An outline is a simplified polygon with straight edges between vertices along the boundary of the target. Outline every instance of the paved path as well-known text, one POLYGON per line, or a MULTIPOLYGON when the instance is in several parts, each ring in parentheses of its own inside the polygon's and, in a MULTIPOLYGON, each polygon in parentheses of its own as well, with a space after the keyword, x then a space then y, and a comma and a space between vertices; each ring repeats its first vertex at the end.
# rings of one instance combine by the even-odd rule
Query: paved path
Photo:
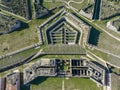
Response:
POLYGON ((106 61, 96 55, 89 51, 86 51, 89 53, 93 56, 97 58, 105 64, 106 64, 106 61))
POLYGON ((62 90, 65 90, 64 83, 64 79, 62 82, 62 90))
POLYGON ((71 0, 67 3, 73 2, 79 4, 83 3, 84 0, 83 0, 79 2, 72 0, 71 0))
POLYGON ((41 56, 42 50, 41 48, 40 51, 30 59, 32 60, 39 56, 40 54, 41 56))

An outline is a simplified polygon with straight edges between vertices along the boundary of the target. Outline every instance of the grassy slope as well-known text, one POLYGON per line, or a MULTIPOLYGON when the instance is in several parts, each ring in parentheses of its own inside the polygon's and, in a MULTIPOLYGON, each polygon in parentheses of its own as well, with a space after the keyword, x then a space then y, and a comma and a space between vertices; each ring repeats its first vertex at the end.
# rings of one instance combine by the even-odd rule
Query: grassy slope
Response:
POLYGON ((105 33, 102 32, 99 37, 98 45, 97 46, 102 49, 107 50, 111 53, 118 55, 120 55, 120 50, 119 45, 120 47, 120 42, 109 36, 105 33))
POLYGON ((26 50, 22 52, 16 54, 12 56, 4 58, 5 59, 0 59, 0 68, 8 65, 8 66, 12 64, 17 63, 23 60, 36 53, 40 50, 38 49, 33 49, 35 48, 27 50, 26 50))

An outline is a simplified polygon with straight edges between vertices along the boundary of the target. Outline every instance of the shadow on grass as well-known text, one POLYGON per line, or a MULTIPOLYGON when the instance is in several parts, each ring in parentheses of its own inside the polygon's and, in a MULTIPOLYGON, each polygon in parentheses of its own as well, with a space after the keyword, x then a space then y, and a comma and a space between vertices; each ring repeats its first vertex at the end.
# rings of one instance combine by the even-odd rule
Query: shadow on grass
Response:
POLYGON ((116 74, 116 75, 120 76, 120 69, 114 68, 116 67, 109 65, 111 64, 107 64, 108 69, 109 67, 109 72, 112 73, 116 74))
POLYGON ((21 23, 21 27, 15 30, 16 31, 21 31, 22 29, 29 28, 29 25, 27 23, 20 21, 21 23))
POLYGON ((26 28, 29 28, 29 25, 27 23, 20 21, 21 26, 18 28, 12 31, 7 31, 4 33, 0 33, 0 36, 6 34, 8 34, 12 33, 16 31, 20 31, 26 28))
POLYGON ((99 19, 100 13, 100 7, 101 3, 100 5, 101 1, 102 0, 95 0, 95 2, 96 2, 94 7, 95 9, 94 10, 92 19, 97 19, 95 20, 99 19))
MULTIPOLYGON (((19 90, 30 90, 30 86, 31 84, 38 85, 45 81, 48 77, 38 77, 29 83, 25 85, 23 83, 23 79, 21 79, 21 89, 19 90)), ((23 75, 21 74, 22 77, 20 78, 23 78, 23 75)))
POLYGON ((30 85, 22 85, 20 90, 30 90, 30 85))
POLYGON ((41 58, 47 55, 43 54, 41 54, 34 59, 36 59, 41 58))
POLYGON ((76 43, 79 43, 81 33, 79 32, 78 31, 77 40, 76 38, 76 43))
POLYGON ((49 11, 49 14, 43 16, 37 19, 46 19, 50 17, 55 14, 56 13, 54 13, 51 11, 49 11))
POLYGON ((99 31, 92 27, 90 33, 89 39, 88 43, 93 45, 97 46, 99 39, 100 31, 99 31))
POLYGON ((110 16, 102 18, 100 19, 104 20, 108 20, 115 17, 120 16, 120 13, 115 13, 117 14, 114 14, 110 16))
POLYGON ((38 77, 31 82, 29 83, 31 84, 38 85, 47 80, 48 77, 38 77))
POLYGON ((37 78, 30 82, 30 84, 23 85, 21 86, 21 90, 30 90, 30 86, 31 84, 36 85, 38 85, 45 81, 48 77, 37 77, 37 78))
POLYGON ((41 5, 43 5, 44 0, 39 0, 41 5))
POLYGON ((31 2, 33 1, 29 0, 28 3, 28 10, 29 8, 28 12, 29 14, 27 19, 29 20, 32 19, 32 7, 31 2))
POLYGON ((93 61, 91 62, 102 68, 106 70, 106 67, 95 61, 93 61))
POLYGON ((27 23, 20 21, 21 24, 20 28, 17 29, 12 31, 8 32, 8 34, 16 31, 20 31, 24 29, 29 28, 29 25, 27 23))
POLYGON ((120 27, 119 25, 118 31, 120 32, 120 27))

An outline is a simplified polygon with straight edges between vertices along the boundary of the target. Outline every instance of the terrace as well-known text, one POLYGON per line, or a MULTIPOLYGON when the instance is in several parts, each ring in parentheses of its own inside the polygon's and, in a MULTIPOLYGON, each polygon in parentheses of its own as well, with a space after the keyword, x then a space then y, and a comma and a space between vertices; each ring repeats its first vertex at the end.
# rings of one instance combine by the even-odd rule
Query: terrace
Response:
POLYGON ((76 15, 71 14, 65 10, 62 10, 59 12, 51 18, 46 22, 44 23, 39 27, 40 29, 41 36, 40 36, 45 44, 45 45, 50 44, 61 44, 74 45, 76 44, 81 45, 82 41, 81 39, 83 38, 82 33, 85 29, 86 31, 89 30, 89 26, 85 24, 82 20, 76 19, 78 18, 74 16, 76 15))
POLYGON ((36 77, 41 76, 56 76, 57 75, 56 70, 56 60, 44 59, 42 59, 38 61, 27 68, 24 69, 24 84, 26 84, 30 82, 36 78, 36 77))
POLYGON ((72 59, 70 60, 66 59, 68 60, 54 59, 55 60, 51 59, 42 59, 40 60, 26 68, 25 67, 23 74, 24 72, 24 84, 26 84, 30 82, 39 76, 45 76, 47 77, 52 76, 56 77, 54 76, 63 77, 84 77, 89 78, 95 82, 96 83, 102 86, 103 85, 105 84, 105 68, 103 66, 99 65, 96 63, 94 63, 85 59, 72 59))
POLYGON ((69 25, 69 24, 64 21, 60 23, 58 24, 60 25, 55 25, 54 23, 54 26, 52 25, 51 31, 49 27, 46 31, 47 35, 47 39, 51 39, 49 40, 51 41, 48 40, 48 43, 54 44, 58 42, 62 44, 76 44, 78 33, 75 29, 74 31, 74 28, 69 25), (55 29, 52 29, 53 28, 55 29))
POLYGON ((104 78, 105 74, 105 68, 98 65, 90 61, 77 59, 72 59, 71 62, 70 69, 72 70, 70 70, 73 77, 87 77, 94 81, 95 82, 101 85, 104 85, 105 83, 105 76, 104 78))
POLYGON ((90 62, 89 63, 88 67, 89 67, 88 71, 90 74, 90 79, 91 79, 96 82, 102 85, 106 84, 105 83, 105 68, 94 63, 90 62))
POLYGON ((87 63, 89 63, 85 60, 72 59, 71 62, 71 67, 70 65, 71 69, 72 76, 77 77, 89 77, 89 75, 87 69, 88 71, 87 63))

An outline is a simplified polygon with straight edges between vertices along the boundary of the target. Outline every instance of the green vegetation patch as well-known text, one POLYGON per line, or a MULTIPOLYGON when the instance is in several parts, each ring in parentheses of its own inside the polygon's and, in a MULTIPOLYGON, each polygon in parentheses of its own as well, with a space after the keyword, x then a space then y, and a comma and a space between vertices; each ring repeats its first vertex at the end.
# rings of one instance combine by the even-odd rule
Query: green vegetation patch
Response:
POLYGON ((66 79, 65 82, 65 90, 102 90, 102 87, 97 87, 97 84, 92 81, 92 80, 84 78, 69 78, 71 79, 66 79))
MULTIPOLYGON (((120 58, 106 53, 95 49, 94 50, 90 50, 92 53, 101 58, 107 62, 108 62, 119 67, 120 65, 120 58)), ((93 57, 95 56, 91 55, 88 51, 88 55, 89 54, 93 57)))
POLYGON ((45 7, 48 9, 50 9, 63 5, 63 3, 61 2, 51 2, 47 1, 49 2, 44 2, 43 5, 45 7))
MULTIPOLYGON (((72 78, 68 79, 51 77, 39 77, 37 78, 30 83, 30 90, 62 90, 64 84, 64 89, 67 90, 103 90, 102 87, 97 87, 97 84, 92 81, 93 80, 82 78, 72 78)), ((21 90, 25 90, 27 89, 23 89, 21 90)))
MULTIPOLYGON (((53 77, 55 78, 49 77, 51 78, 45 77, 39 77, 37 78, 33 81, 31 82, 30 86, 30 90, 61 90, 62 88, 62 78, 57 78, 53 77)), ((25 88, 24 90, 26 90, 25 88)))
MULTIPOLYGON (((109 55, 108 54, 95 49, 93 50, 91 50, 89 51, 93 53, 104 60, 109 61, 109 55)), ((89 54, 90 54, 90 53, 89 52, 89 54)))

